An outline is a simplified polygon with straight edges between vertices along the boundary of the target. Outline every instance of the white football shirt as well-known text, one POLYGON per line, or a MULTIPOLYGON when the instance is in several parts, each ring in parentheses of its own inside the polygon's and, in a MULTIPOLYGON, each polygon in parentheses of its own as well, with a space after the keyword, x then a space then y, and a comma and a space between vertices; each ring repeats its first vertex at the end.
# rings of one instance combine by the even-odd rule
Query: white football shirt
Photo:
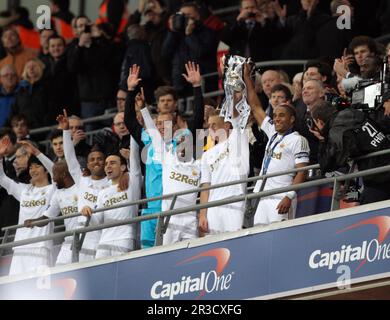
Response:
MULTIPOLYGON (((263 162, 262 169, 260 175, 264 172, 267 155, 269 152, 270 158, 268 167, 266 171, 267 174, 295 169, 296 164, 305 163, 309 163, 309 156, 310 152, 309 145, 306 139, 297 132, 296 131, 286 135, 281 135, 276 132, 275 127, 271 118, 267 116, 263 122, 261 128, 266 134, 269 140, 267 144, 266 151, 263 162)), ((264 190, 268 190, 278 188, 289 186, 292 184, 295 174, 288 174, 290 175, 285 175, 268 178, 265 185, 264 190)), ((258 180, 255 187, 255 192, 258 192, 261 186, 262 180, 258 180)))

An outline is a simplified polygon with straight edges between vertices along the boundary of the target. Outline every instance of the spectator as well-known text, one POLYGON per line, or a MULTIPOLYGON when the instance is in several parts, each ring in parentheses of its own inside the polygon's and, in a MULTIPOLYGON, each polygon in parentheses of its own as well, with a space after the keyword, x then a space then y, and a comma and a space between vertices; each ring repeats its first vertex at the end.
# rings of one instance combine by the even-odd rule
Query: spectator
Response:
POLYGON ((341 77, 343 77, 342 84, 344 88, 347 92, 351 91, 359 80, 360 77, 362 64, 364 63, 365 58, 374 56, 379 54, 378 46, 374 39, 366 36, 356 36, 352 41, 349 47, 349 51, 353 53, 353 57, 344 55, 341 59, 335 59, 334 69, 337 74, 341 77))
POLYGON ((39 59, 44 62, 49 56, 49 39, 50 37, 55 35, 57 33, 52 29, 44 29, 40 30, 40 52, 38 56, 39 59))
POLYGON ((23 145, 19 144, 16 144, 15 149, 16 147, 15 158, 13 164, 14 170, 15 168, 16 177, 15 181, 19 182, 20 183, 29 183, 31 178, 28 171, 28 161, 30 157, 30 155, 23 145))
POLYGON ((12 115, 19 114, 24 114, 29 120, 30 129, 38 128, 46 125, 48 112, 48 90, 47 85, 43 79, 44 65, 39 59, 35 59, 28 62, 25 66, 19 91, 16 95, 15 103, 12 108, 12 115))
POLYGON ((271 91, 274 86, 283 82, 283 80, 280 74, 280 73, 275 70, 267 70, 262 74, 261 79, 262 93, 260 94, 260 98, 263 105, 267 106, 267 110, 270 110, 269 100, 271 96, 271 91))
POLYGON ((124 121, 124 112, 118 112, 114 118, 113 123, 114 132, 119 139, 118 144, 118 152, 122 149, 128 149, 130 145, 130 135, 124 121))
MULTIPOLYGON (((172 59, 172 82, 173 86, 180 96, 188 96, 190 89, 182 75, 184 72, 184 66, 187 61, 192 61, 199 63, 202 74, 209 73, 217 71, 216 55, 218 43, 215 31, 208 28, 200 21, 200 14, 197 5, 192 3, 182 4, 180 11, 185 18, 179 20, 185 23, 174 23, 174 16, 169 17, 169 31, 165 39, 162 50, 162 55, 167 59, 172 59)), ((217 83, 216 78, 212 77, 206 81, 205 86, 206 91, 213 91, 217 89, 217 83)))
POLYGON ((77 89, 77 79, 76 74, 68 71, 67 64, 67 56, 65 52, 65 41, 61 36, 55 35, 49 38, 49 57, 45 60, 48 89, 48 107, 47 124, 50 125, 55 124, 57 115, 60 114, 65 107, 73 114, 79 114, 80 112, 77 89))
POLYGON ((91 147, 86 141, 86 134, 84 130, 84 126, 82 121, 78 116, 73 115, 69 117, 69 128, 70 132, 77 159, 80 164, 81 168, 86 168, 86 160, 88 156, 91 151, 91 147))
POLYGON ((327 64, 323 62, 316 60, 311 60, 306 63, 304 74, 304 81, 311 80, 316 80, 320 81, 325 85, 329 86, 331 84, 332 78, 332 71, 331 67, 327 64))
POLYGON ((144 89, 146 101, 150 105, 153 101, 153 92, 155 88, 154 80, 155 72, 151 56, 150 46, 146 40, 145 30, 141 26, 134 24, 127 27, 127 35, 128 39, 126 52, 123 61, 121 69, 120 84, 120 89, 126 89, 127 79, 129 73, 129 69, 135 64, 139 65, 142 71, 141 75, 142 83, 141 85, 144 89))
POLYGON ((353 37, 356 32, 356 25, 354 24, 353 15, 354 11, 349 0, 333 0, 330 5, 332 17, 329 17, 327 21, 318 29, 316 36, 316 43, 318 50, 319 54, 324 57, 329 57, 333 59, 340 57, 343 53, 344 48, 347 48, 353 37), (351 25, 351 29, 341 29, 337 27, 337 21, 342 13, 337 13, 338 6, 348 6, 351 10, 351 19, 352 23, 351 25))
MULTIPOLYGON (((148 43, 149 41, 151 52, 151 57, 157 74, 156 85, 171 85, 171 61, 163 57, 161 53, 162 47, 168 31, 167 26, 169 16, 163 5, 161 0, 150 0, 144 8, 140 7, 139 12, 143 11, 145 22, 143 26, 145 30, 148 43)), ((141 13, 140 13, 136 21, 140 24, 141 18, 141 13)), ((146 1, 140 0, 140 4, 146 1)))
POLYGON ((30 140, 28 121, 27 117, 22 114, 18 114, 20 115, 14 115, 11 119, 11 127, 17 138, 17 142, 19 142, 23 140, 30 140))
POLYGON ((11 65, 4 65, 0 70, 0 84, 1 82, 0 89, 0 128, 5 124, 9 117, 11 112, 11 108, 15 101, 15 97, 20 88, 18 83, 18 79, 15 68, 11 65))
POLYGON ((280 104, 290 104, 292 99, 292 94, 288 87, 282 84, 279 84, 272 87, 271 92, 270 103, 271 109, 269 113, 269 117, 271 118, 271 115, 273 119, 273 110, 280 104))
POLYGON ((38 52, 40 48, 39 34, 34 28, 34 26, 29 16, 29 12, 27 8, 19 6, 11 8, 11 16, 12 22, 7 26, 14 28, 17 32, 19 34, 20 40, 24 48, 27 48, 38 52))
POLYGON ((23 72, 26 64, 28 61, 33 59, 36 57, 36 53, 30 49, 23 48, 20 37, 18 33, 15 29, 11 28, 6 28, 3 32, 1 40, 4 48, 6 50, 7 56, 0 61, 0 68, 6 65, 11 65, 14 67, 19 78, 21 78, 23 72))
POLYGON ((62 130, 55 129, 50 135, 49 139, 51 143, 51 152, 48 153, 51 154, 51 158, 53 162, 57 162, 63 160, 64 160, 63 136, 63 134, 62 130))
POLYGON ((293 79, 293 88, 294 92, 293 101, 296 101, 302 98, 302 87, 303 73, 301 72, 295 75, 293 79))
POLYGON ((303 136, 308 140, 310 149, 310 163, 313 164, 317 163, 318 149, 318 139, 309 130, 308 126, 308 122, 311 117, 310 113, 315 103, 319 101, 324 100, 325 96, 325 91, 322 82, 315 80, 308 80, 304 85, 302 93, 302 103, 298 106, 296 104, 296 114, 295 129, 303 136))
POLYGON ((99 17, 96 21, 96 24, 108 23, 113 26, 113 34, 119 42, 120 36, 125 30, 128 18, 127 0, 103 0, 100 6, 99 11, 99 17))
MULTIPOLYGON (((78 36, 70 46, 68 52, 68 70, 77 74, 78 80, 78 87, 81 105, 81 118, 88 118, 103 114, 105 110, 114 107, 115 91, 115 81, 112 68, 115 63, 112 58, 115 54, 113 44, 100 33, 92 35, 92 30, 89 24, 89 19, 83 16, 79 16, 76 21, 78 36)), ((97 125, 87 124, 86 131, 93 130, 97 125)))
POLYGON ((74 37, 74 34, 72 28, 71 23, 74 17, 73 13, 69 12, 70 0, 50 0, 50 4, 52 16, 52 22, 56 31, 61 37, 65 39, 66 43, 70 43, 74 37))
POLYGON ((253 61, 258 62, 270 59, 272 54, 272 47, 276 44, 274 40, 278 38, 276 28, 267 17, 266 13, 259 10, 255 0, 240 0, 240 12, 233 24, 227 25, 223 30, 221 34, 221 40, 230 47, 229 54, 247 57, 251 57, 253 61), (266 45, 259 45, 261 43, 266 45))
POLYGON ((125 103, 127 95, 127 91, 120 89, 119 89, 117 93, 116 99, 117 105, 117 112, 124 112, 125 108, 125 103))
MULTIPOLYGON (((1 232, 1 228, 12 225, 16 225, 18 221, 19 211, 19 205, 17 200, 11 195, 7 194, 7 192, 4 188, 0 187, 0 212, 3 214, 0 214, 0 232, 3 236, 3 232, 1 232)), ((9 140, 10 142, 8 146, 0 156, 4 159, 1 160, 6 176, 15 181, 17 177, 16 171, 13 164, 15 160, 16 144, 17 140, 16 136, 13 131, 9 128, 0 128, 0 143, 5 139, 9 140)))
POLYGON ((280 22, 282 26, 286 37, 289 40, 285 48, 281 58, 292 59, 304 59, 313 58, 318 55, 318 51, 316 47, 316 34, 321 25, 328 20, 328 16, 317 11, 318 0, 301 0, 301 10, 298 14, 290 16, 286 16, 286 11, 276 10, 279 12, 280 22))
MULTIPOLYGON (((97 133, 94 137, 94 144, 98 144, 108 154, 122 154, 123 149, 129 149, 130 143, 130 135, 128 131, 124 122, 124 112, 120 112, 115 115, 113 120, 112 129, 106 128, 97 133)), ((128 158, 127 156, 124 158, 128 158)))

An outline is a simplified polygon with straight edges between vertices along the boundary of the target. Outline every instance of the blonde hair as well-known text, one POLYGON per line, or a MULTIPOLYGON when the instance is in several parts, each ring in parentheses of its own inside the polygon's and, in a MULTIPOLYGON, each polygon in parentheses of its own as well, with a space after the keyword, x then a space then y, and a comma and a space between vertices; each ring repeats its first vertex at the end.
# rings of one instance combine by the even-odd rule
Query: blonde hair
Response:
POLYGON ((37 64, 40 68, 40 72, 39 79, 41 79, 43 75, 43 71, 45 68, 45 67, 44 63, 40 60, 36 58, 31 60, 30 60, 25 64, 22 75, 22 79, 25 80, 29 82, 31 82, 31 78, 30 80, 27 74, 27 70, 30 63, 31 64, 33 62, 37 63, 37 64))

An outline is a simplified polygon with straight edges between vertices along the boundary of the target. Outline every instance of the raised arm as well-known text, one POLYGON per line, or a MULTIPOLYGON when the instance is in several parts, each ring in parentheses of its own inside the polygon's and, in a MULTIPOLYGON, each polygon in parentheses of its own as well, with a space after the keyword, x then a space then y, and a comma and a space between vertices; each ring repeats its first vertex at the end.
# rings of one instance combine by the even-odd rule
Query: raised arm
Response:
POLYGON ((141 111, 144 121, 147 132, 151 138, 152 144, 154 149, 154 153, 162 162, 164 146, 164 142, 159 131, 158 130, 147 108, 143 108, 141 111))
POLYGON ((142 127, 139 123, 136 116, 135 103, 135 99, 137 94, 136 89, 138 85, 141 80, 139 77, 140 67, 134 64, 129 71, 129 75, 127 80, 128 92, 125 105, 125 110, 124 121, 127 128, 130 134, 138 144, 141 148, 143 145, 141 137, 142 133, 142 127))
POLYGON ((57 121, 59 124, 59 128, 63 130, 63 141, 64 155, 71 175, 76 184, 79 182, 82 176, 82 173, 79 162, 78 162, 74 146, 72 141, 71 134, 69 127, 69 122, 66 110, 64 108, 64 114, 57 117, 57 121))
MULTIPOLYGON (((193 115, 194 115, 192 120, 189 124, 189 129, 195 139, 196 136, 196 129, 203 129, 204 115, 204 107, 202 91, 201 86, 202 82, 202 78, 200 72, 199 65, 192 62, 188 62, 185 66, 187 74, 183 74, 183 76, 186 80, 186 81, 192 85, 194 94, 193 115)), ((196 141, 194 138, 194 143, 196 141)))
POLYGON ((0 140, 0 184, 5 190, 6 188, 7 193, 14 196, 18 201, 20 201, 21 195, 22 192, 25 187, 25 185, 17 183, 11 179, 5 174, 3 166, 3 158, 5 151, 8 147, 11 142, 8 136, 4 137, 0 140))
POLYGON ((256 93, 255 89, 254 84, 250 77, 250 68, 248 64, 244 64, 244 80, 247 90, 247 97, 248 103, 250 106, 254 116, 259 126, 261 126, 266 116, 262 105, 256 93))
POLYGON ((31 155, 33 155, 37 157, 38 158, 49 173, 52 178, 53 174, 53 162, 47 157, 37 148, 30 142, 28 141, 20 141, 20 144, 22 144, 26 151, 31 155))

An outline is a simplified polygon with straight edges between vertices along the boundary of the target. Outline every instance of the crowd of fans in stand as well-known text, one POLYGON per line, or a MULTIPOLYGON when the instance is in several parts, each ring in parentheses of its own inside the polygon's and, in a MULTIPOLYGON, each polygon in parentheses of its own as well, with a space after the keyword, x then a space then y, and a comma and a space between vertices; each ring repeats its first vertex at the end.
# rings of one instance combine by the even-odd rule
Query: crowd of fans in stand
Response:
MULTIPOLYGON (((83 216, 64 220, 66 231, 84 226, 87 219, 90 226, 129 219, 140 214, 146 215, 168 210, 172 204, 172 199, 155 200, 145 205, 109 210, 97 214, 92 211, 136 200, 239 180, 252 176, 299 168, 321 161, 323 136, 318 133, 319 109, 336 97, 348 98, 359 80, 379 77, 384 56, 390 57, 390 50, 367 35, 378 35, 388 30, 388 6, 381 2, 378 27, 369 28, 353 19, 358 13, 348 0, 332 0, 326 8, 316 0, 296 1, 301 9, 295 13, 283 1, 256 0, 239 0, 239 12, 235 19, 226 23, 213 13, 207 1, 186 2, 182 1, 140 0, 138 9, 130 14, 126 1, 103 1, 96 23, 83 15, 76 17, 69 11, 69 1, 52 0, 52 29, 34 31, 27 9, 19 7, 0 14, 1 39, 0 64, 0 227, 24 223, 26 227, 17 231, 15 241, 52 233, 52 223, 44 222, 47 218, 81 212, 83 216), (236 119, 226 122, 219 114, 222 97, 203 98, 204 91, 210 92, 219 89, 218 76, 201 77, 207 73, 223 72, 223 61, 216 59, 219 42, 229 45, 229 54, 251 58, 255 62, 276 59, 308 59, 303 72, 291 68, 256 70, 245 64, 243 76, 252 113, 245 131, 239 130, 236 119), (336 9, 342 5, 351 7, 352 29, 338 29, 336 22, 340 14, 336 9), (190 114, 183 114, 178 107, 179 98, 194 96, 190 114), (112 111, 117 112, 112 121, 82 123, 86 119, 112 111), (41 133, 30 136, 30 130, 53 125, 58 127, 47 136, 41 133), (39 141, 50 139, 50 151, 40 148, 39 141), (95 130, 93 139, 87 143, 87 134, 95 130), (308 127, 310 121, 318 125, 308 127)), ((297 193, 288 192, 261 199, 256 208, 253 223, 246 224, 243 217, 249 205, 244 201, 171 217, 162 243, 167 244, 204 235, 239 230, 245 225, 268 224, 294 218, 297 204, 297 193)), ((152 247, 155 243, 156 219, 141 222, 140 236, 134 225, 124 225, 87 234, 80 252, 80 261, 122 254, 138 248, 152 247)), ((40 265, 53 265, 52 244, 47 241, 15 248, 10 274, 33 271, 40 265)), ((246 194, 246 184, 238 184, 228 187, 200 192, 200 204, 246 194)), ((307 173, 301 172, 294 175, 271 178, 262 184, 261 180, 255 185, 255 192, 297 184, 307 180, 307 173)), ((390 134, 390 100, 371 116, 383 134, 390 134)), ((362 203, 390 199, 389 193, 370 183, 362 203)), ((72 263, 71 237, 66 237, 56 260, 56 265, 72 263)), ((178 208, 197 204, 196 192, 179 197, 173 207, 178 208)), ((240 93, 236 93, 235 103, 240 100, 240 93)))

